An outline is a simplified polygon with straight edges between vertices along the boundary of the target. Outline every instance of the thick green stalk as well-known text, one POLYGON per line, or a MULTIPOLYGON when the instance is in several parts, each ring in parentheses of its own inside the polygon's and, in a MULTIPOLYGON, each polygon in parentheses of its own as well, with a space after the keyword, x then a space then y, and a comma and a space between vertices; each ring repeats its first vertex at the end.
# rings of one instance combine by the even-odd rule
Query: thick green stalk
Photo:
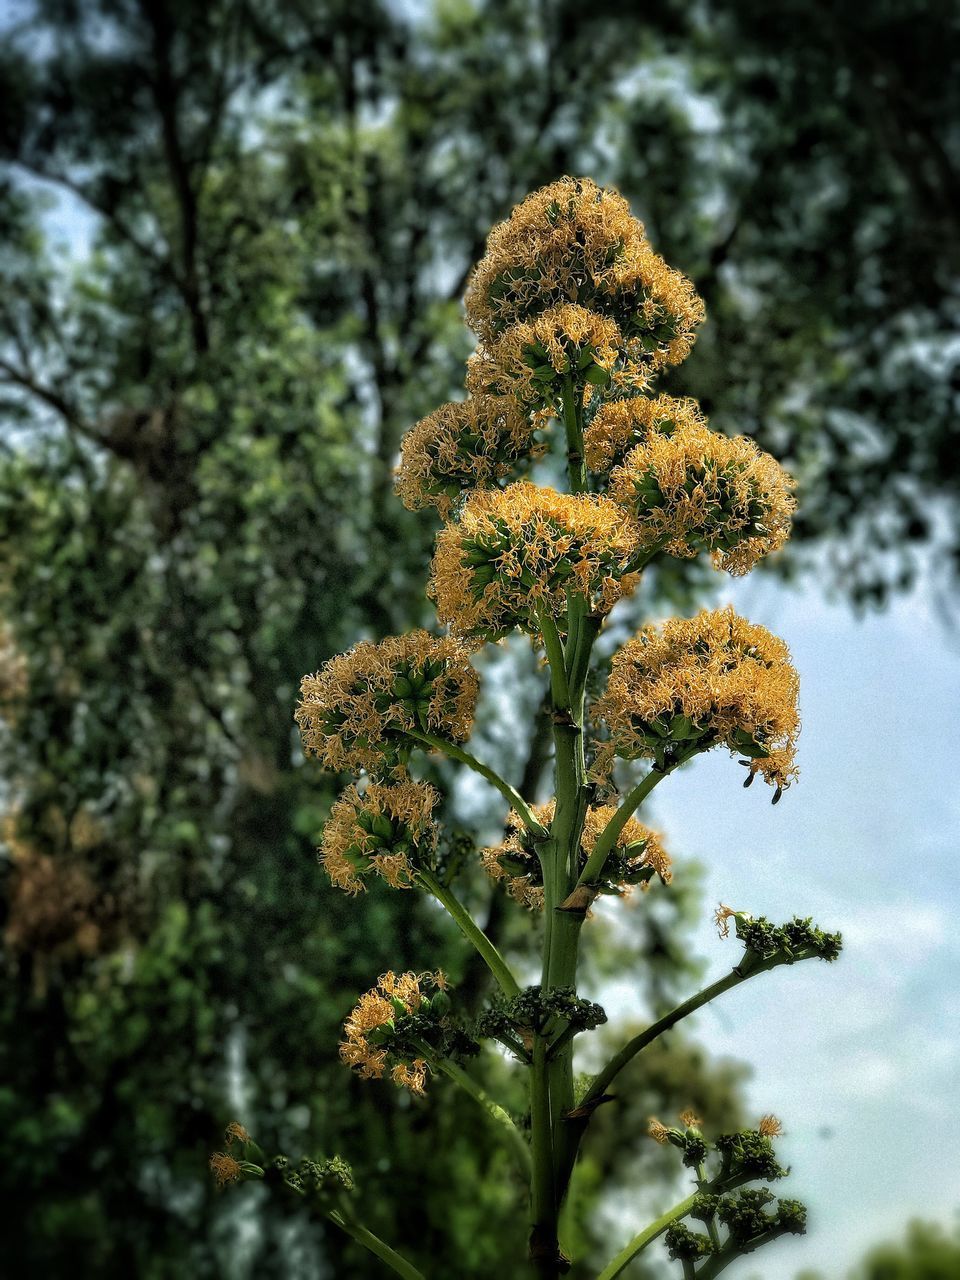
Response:
POLYGON ((685 1216, 693 1206, 697 1195, 692 1195, 659 1217, 630 1241, 598 1275, 597 1280, 614 1280, 644 1248, 668 1229, 672 1224, 685 1216))
POLYGON ((447 1059, 441 1059, 433 1064, 467 1092, 502 1129, 507 1135, 512 1150, 518 1161, 522 1173, 528 1178, 532 1176, 532 1160, 529 1146, 507 1111, 487 1095, 473 1079, 457 1064, 447 1059))
POLYGON ((537 1270, 545 1279, 553 1280, 557 1273, 556 1258, 559 1252, 557 1237, 557 1207, 554 1186, 554 1166, 546 1042, 539 1034, 534 1040, 532 1065, 530 1073, 531 1147, 533 1165, 531 1187, 532 1228, 530 1242, 531 1258, 537 1270))
POLYGON ((477 924, 450 888, 441 884, 437 877, 427 870, 418 870, 417 880, 442 904, 466 937, 476 949, 488 966, 504 994, 510 999, 519 993, 519 985, 507 964, 494 944, 477 924))
POLYGON ((528 805, 516 790, 491 768, 483 764, 467 751, 455 744, 436 735, 416 730, 408 730, 406 735, 416 740, 444 753, 455 760, 466 765, 488 781, 507 799, 511 806, 519 815, 524 824, 536 838, 544 838, 548 833, 534 817, 528 805))
POLYGON ((408 1280, 425 1280, 424 1274, 379 1238, 359 1223, 337 1210, 334 1210, 325 1215, 342 1230, 389 1266, 394 1272, 408 1280))

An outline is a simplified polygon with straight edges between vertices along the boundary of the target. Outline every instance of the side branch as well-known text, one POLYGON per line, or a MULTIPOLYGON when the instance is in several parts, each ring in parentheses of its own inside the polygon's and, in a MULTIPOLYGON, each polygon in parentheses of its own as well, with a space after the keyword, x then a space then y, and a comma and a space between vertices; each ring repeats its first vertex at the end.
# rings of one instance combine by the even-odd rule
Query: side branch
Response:
POLYGON ((675 1222, 684 1217, 692 1208, 696 1198, 695 1193, 662 1215, 637 1235, 612 1259, 598 1276, 596 1280, 614 1280, 645 1247, 662 1234, 675 1222))
POLYGON ((475 948, 487 965, 505 995, 510 999, 520 993, 520 987, 506 962, 494 944, 487 936, 452 891, 441 883, 433 873, 426 870, 417 870, 416 878, 445 908, 466 938, 475 948))
POLYGON ((443 1072, 473 1098, 494 1121, 505 1131, 522 1173, 529 1179, 532 1169, 530 1149, 526 1141, 507 1111, 487 1095, 473 1079, 457 1064, 447 1059, 441 1059, 435 1062, 436 1067, 443 1072))
POLYGON ((329 1220, 389 1266, 397 1274, 408 1280, 425 1280, 424 1274, 373 1233, 339 1210, 332 1210, 326 1214, 329 1220))
POLYGON ((607 858, 623 829, 636 810, 653 789, 660 783, 675 766, 671 766, 665 770, 651 770, 640 783, 631 790, 601 833, 588 860, 578 880, 578 886, 593 884, 600 876, 607 858))
POLYGON ((755 969, 747 974, 736 969, 694 995, 630 1040, 623 1047, 605 1066, 594 1080, 581 1103, 582 1108, 599 1101, 617 1074, 639 1053, 662 1034, 718 996, 734 988, 763 969, 755 969))
POLYGON ((530 808, 521 795, 494 770, 457 745, 436 735, 416 730, 407 730, 407 736, 447 755, 452 759, 466 765, 493 785, 507 800, 513 809, 518 813, 527 829, 538 839, 547 838, 548 831, 536 820, 530 808))

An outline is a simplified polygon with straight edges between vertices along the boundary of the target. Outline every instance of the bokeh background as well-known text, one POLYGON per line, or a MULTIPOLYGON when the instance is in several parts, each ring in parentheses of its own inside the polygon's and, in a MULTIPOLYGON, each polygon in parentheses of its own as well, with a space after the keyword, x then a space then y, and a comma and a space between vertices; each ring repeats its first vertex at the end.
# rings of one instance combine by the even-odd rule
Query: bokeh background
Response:
MULTIPOLYGON (((646 1117, 692 1104, 716 1127, 773 1110, 784 1119, 792 1193, 811 1205, 811 1234, 768 1249, 752 1271, 764 1279, 946 1280, 959 1274, 960 1025, 957 848, 960 295, 960 12, 951 0, 779 1, 367 0, 0 0, 0 932, 0 1186, 5 1274, 35 1277, 375 1277, 377 1268, 353 1246, 253 1189, 217 1196, 205 1168, 226 1122, 238 1118, 270 1149, 343 1155, 354 1164, 368 1221, 438 1277, 510 1276, 509 1249, 523 1249, 512 1174, 483 1122, 437 1081, 427 1103, 352 1080, 336 1060, 337 1028, 356 996, 386 967, 444 966, 472 1008, 486 991, 444 919, 414 894, 336 895, 317 871, 313 846, 338 783, 301 759, 291 723, 298 678, 353 641, 430 622, 423 586, 434 524, 391 497, 399 435, 440 401, 463 395, 462 286, 489 227, 529 190, 568 171, 621 187, 658 250, 695 280, 710 314, 693 355, 662 387, 698 397, 716 427, 751 434, 799 476, 802 508, 790 551, 740 584, 694 570, 657 576, 643 603, 661 614, 727 598, 792 643, 803 682, 802 780, 775 810, 710 757, 658 792, 654 816, 681 866, 670 894, 602 909, 590 926, 589 993, 607 1003, 617 1037, 731 962, 709 919, 717 900, 780 919, 798 911, 846 934, 841 962, 775 973, 728 997, 623 1079, 618 1105, 601 1112, 565 1228, 585 1269, 616 1251, 647 1211, 672 1200, 673 1161, 644 1137, 646 1117)), ((536 793, 546 762, 538 677, 528 651, 511 644, 487 661, 479 747, 536 793)), ((512 955, 533 928, 470 872, 463 892, 512 955)), ((482 840, 496 835, 503 811, 471 787, 453 789, 449 819, 482 840)), ((491 1059, 488 1084, 522 1107, 504 1063, 491 1059)), ((635 1275, 661 1275, 662 1254, 635 1275)))

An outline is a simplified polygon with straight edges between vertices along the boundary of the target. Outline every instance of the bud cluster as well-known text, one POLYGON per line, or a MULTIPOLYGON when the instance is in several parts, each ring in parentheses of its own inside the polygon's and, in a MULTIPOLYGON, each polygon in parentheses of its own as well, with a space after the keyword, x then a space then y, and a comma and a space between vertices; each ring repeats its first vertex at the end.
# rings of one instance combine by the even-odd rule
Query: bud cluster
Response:
POLYGON ((814 958, 833 963, 842 951, 842 934, 825 931, 814 925, 811 918, 796 917, 782 925, 775 925, 765 917, 755 917, 721 905, 716 912, 716 921, 722 937, 729 937, 730 920, 734 920, 735 936, 744 943, 744 956, 737 967, 739 972, 747 974, 761 967, 768 968, 814 958))
POLYGON ((560 1029, 574 1033, 594 1029, 607 1021, 606 1013, 600 1005, 577 996, 573 987, 554 987, 545 993, 539 984, 526 988, 512 999, 498 998, 477 1019, 475 1033, 478 1039, 496 1039, 514 1052, 520 1059, 526 1060, 534 1038, 555 1022, 560 1029))

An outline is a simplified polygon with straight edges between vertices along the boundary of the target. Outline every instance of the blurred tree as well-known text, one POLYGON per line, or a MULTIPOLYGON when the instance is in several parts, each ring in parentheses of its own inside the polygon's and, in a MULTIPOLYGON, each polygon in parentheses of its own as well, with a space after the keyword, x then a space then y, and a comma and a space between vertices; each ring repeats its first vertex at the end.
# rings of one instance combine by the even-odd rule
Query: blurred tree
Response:
MULTIPOLYGON (((829 547, 844 585, 863 600, 905 583, 913 547, 935 532, 950 559, 958 556, 949 390, 956 228, 945 217, 956 22, 945 4, 881 1, 809 22, 810 5, 651 4, 641 20, 613 3, 439 0, 433 5, 153 0, 40 0, 9 25, 0 59, 0 477, 2 753, 7 830, 5 950, 13 977, 0 1000, 0 1183, 13 1220, 31 1226, 4 1239, 11 1265, 27 1274, 113 1276, 236 1273, 240 1251, 261 1275, 320 1270, 302 1223, 260 1216, 260 1242, 241 1251, 229 1205, 213 1213, 200 1171, 215 1127, 235 1115, 279 1146, 342 1152, 355 1161, 374 1225, 446 1274, 482 1274, 497 1261, 488 1224, 513 1193, 480 1121, 456 1110, 441 1143, 423 1133, 422 1112, 384 1091, 356 1090, 333 1059, 338 1024, 355 996, 386 966, 446 963, 459 978, 456 942, 424 903, 376 894, 345 906, 321 884, 311 850, 332 791, 299 757, 290 729, 296 678, 354 640, 427 620, 421 572, 432 529, 389 495, 399 433, 463 384, 459 295, 486 228, 526 191, 568 169, 620 184, 649 222, 658 248, 699 282, 714 317, 683 377, 720 423, 747 429, 808 479, 803 534, 841 533, 829 547), (391 1166, 364 1166, 365 1133, 390 1127, 391 1166), (452 1208, 446 1187, 475 1188, 452 1208)), ((717 1123, 736 1118, 733 1083, 678 1046, 679 1078, 717 1123)), ((648 960, 647 999, 688 972, 651 921, 633 953, 648 960)), ((639 1131, 651 1097, 626 1094, 616 1123, 639 1131)), ((534 791, 543 744, 509 744, 534 791)), ((325 1240, 345 1280, 370 1273, 364 1260, 325 1240)), ((495 898, 492 928, 514 929, 495 898)))
MULTIPOLYGON (((849 1273, 849 1280, 953 1280, 960 1272, 960 1227, 955 1223, 951 1231, 938 1224, 914 1220, 908 1227, 902 1242, 881 1245, 871 1250, 863 1261, 849 1273)), ((796 1280, 821 1280, 817 1274, 806 1272, 796 1280)))

